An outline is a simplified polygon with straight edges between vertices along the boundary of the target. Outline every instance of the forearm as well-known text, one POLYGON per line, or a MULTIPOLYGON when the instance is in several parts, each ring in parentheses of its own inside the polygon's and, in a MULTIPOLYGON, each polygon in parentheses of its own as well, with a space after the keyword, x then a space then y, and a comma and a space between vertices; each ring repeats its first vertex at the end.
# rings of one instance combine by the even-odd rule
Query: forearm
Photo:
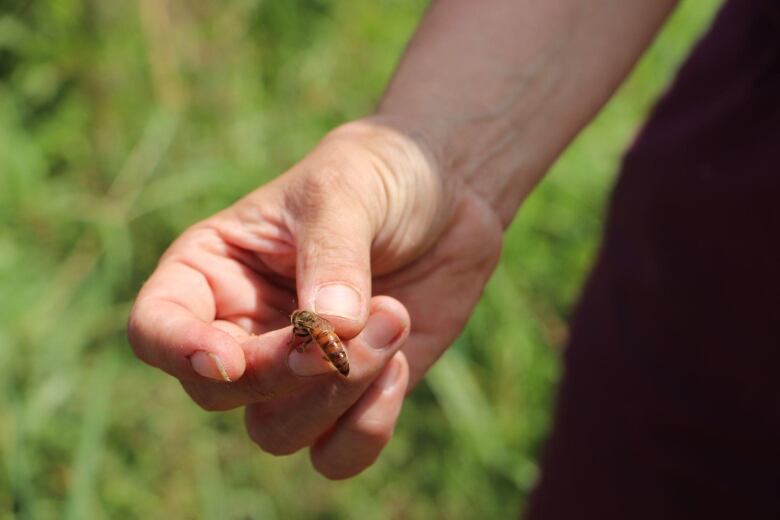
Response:
POLYGON ((509 223, 521 202, 569 142, 596 113, 622 81, 674 6, 676 0, 602 0, 586 2, 575 0, 435 0, 415 33, 378 109, 378 116, 423 140, 444 175, 458 175, 494 207, 505 226, 509 223))

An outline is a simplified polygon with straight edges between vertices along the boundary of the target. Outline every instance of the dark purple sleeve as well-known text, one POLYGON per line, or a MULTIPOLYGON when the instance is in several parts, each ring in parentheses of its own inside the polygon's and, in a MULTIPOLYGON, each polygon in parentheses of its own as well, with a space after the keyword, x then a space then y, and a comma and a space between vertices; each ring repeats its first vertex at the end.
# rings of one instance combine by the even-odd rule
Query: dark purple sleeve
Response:
POLYGON ((530 520, 575 519, 780 519, 780 2, 769 0, 735 0, 726 3, 709 31, 692 53, 627 155, 611 202, 603 245, 574 317, 552 433, 544 451, 540 481, 527 511, 530 520))

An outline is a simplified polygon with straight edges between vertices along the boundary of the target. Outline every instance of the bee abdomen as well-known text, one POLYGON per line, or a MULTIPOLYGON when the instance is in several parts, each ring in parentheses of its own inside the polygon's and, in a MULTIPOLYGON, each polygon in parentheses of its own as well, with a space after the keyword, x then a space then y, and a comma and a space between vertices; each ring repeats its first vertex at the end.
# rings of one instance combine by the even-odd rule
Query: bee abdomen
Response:
POLYGON ((329 360, 342 375, 347 376, 349 372, 349 364, 346 350, 340 338, 334 332, 322 332, 315 339, 329 360))

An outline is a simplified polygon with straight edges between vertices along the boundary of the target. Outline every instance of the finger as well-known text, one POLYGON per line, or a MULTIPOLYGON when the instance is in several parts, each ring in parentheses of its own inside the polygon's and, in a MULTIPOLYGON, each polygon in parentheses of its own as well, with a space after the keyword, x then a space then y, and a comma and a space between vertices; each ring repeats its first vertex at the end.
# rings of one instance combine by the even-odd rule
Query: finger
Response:
POLYGON ((180 379, 199 380, 206 378, 225 382, 237 379, 242 375, 245 365, 243 352, 238 343, 231 335, 212 326, 215 310, 212 294, 207 281, 201 273, 189 266, 175 261, 166 261, 161 264, 141 291, 131 311, 128 326, 128 338, 137 356, 144 361, 165 371, 180 379))
POLYGON ((344 190, 344 177, 331 170, 323 170, 314 175, 309 175, 302 180, 302 185, 296 184, 290 188, 295 191, 289 198, 290 211, 295 215, 296 273, 298 295, 301 308, 312 310, 327 317, 344 337, 351 338, 360 331, 368 315, 371 286, 370 253, 373 232, 364 207, 343 195, 339 196, 335 190, 344 190))
POLYGON ((182 380, 200 380, 206 379, 228 382, 238 379, 243 374, 245 366, 244 355, 237 341, 228 333, 202 321, 178 303, 154 298, 140 298, 132 309, 128 329, 128 337, 136 355, 145 362, 161 369, 182 380))
POLYGON ((398 416, 400 412, 408 383, 409 369, 407 361, 402 352, 398 352, 387 365, 381 375, 361 398, 345 415, 340 418, 331 431, 317 441, 311 448, 310 455, 313 466, 323 475, 331 479, 343 479, 356 475, 371 465, 377 458, 392 436, 398 416))
MULTIPOLYGON (((362 333, 347 344, 351 369, 347 378, 333 374, 333 367, 329 368, 331 375, 311 378, 312 384, 283 399, 247 406, 246 423, 249 434, 264 450, 277 455, 288 454, 310 445, 338 420, 364 393, 375 380, 398 349, 402 346, 408 335, 410 324, 408 314, 402 304, 391 298, 382 296, 372 299, 371 314, 362 333)), ((303 366, 292 360, 301 354, 294 350, 290 355, 290 366, 299 369, 303 366)))
POLYGON ((267 324, 288 318, 293 309, 294 293, 290 290, 275 285, 257 271, 257 261, 253 262, 251 253, 227 243, 214 227, 196 227, 186 232, 170 249, 164 256, 164 262, 178 262, 190 266, 204 277, 210 290, 210 300, 214 302, 214 318, 232 321, 242 326, 251 326, 245 330, 256 333, 276 329, 267 324))
MULTIPOLYGON (((331 364, 323 360, 321 350, 314 344, 303 354, 291 347, 292 330, 290 326, 257 336, 246 334, 242 328, 229 321, 214 321, 214 326, 219 328, 241 341, 246 367, 243 376, 229 385, 225 385, 207 381, 182 381, 183 387, 196 403, 208 410, 224 410, 255 403, 265 403, 271 401, 278 403, 297 395, 306 388, 318 386, 320 389, 327 381, 343 379, 331 364), (302 362, 295 361, 299 356, 306 359, 302 362), (319 374, 322 378, 310 377, 319 374)), ((354 359, 352 364, 360 362, 354 359)))
MULTIPOLYGON (((183 387, 197 404, 209 411, 226 410, 254 403, 283 399, 312 384, 314 378, 297 376, 288 366, 288 358, 290 351, 291 326, 257 336, 251 336, 244 333, 240 327, 229 322, 216 321, 215 325, 239 338, 242 334, 245 338, 241 344, 246 362, 246 368, 242 377, 228 385, 205 381, 182 381, 183 387)), ((331 377, 341 377, 330 367, 326 367, 321 373, 329 372, 331 377)))

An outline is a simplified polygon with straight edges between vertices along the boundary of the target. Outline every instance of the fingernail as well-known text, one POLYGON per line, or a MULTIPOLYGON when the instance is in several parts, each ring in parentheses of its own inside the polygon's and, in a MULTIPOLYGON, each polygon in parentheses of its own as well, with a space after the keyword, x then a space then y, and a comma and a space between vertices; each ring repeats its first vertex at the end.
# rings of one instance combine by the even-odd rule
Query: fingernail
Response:
POLYGON ((401 364, 393 358, 390 361, 390 365, 386 368, 375 384, 385 393, 389 392, 394 388, 397 383, 401 368, 401 364))
POLYGON ((232 382, 221 360, 216 354, 203 351, 197 351, 190 357, 190 361, 195 371, 199 374, 205 377, 225 382, 232 382))
POLYGON ((319 347, 311 346, 304 352, 300 352, 296 349, 293 349, 288 356, 288 365, 291 371, 299 376, 314 376, 330 372, 335 370, 329 363, 322 358, 323 355, 319 347))
POLYGON ((364 341, 370 346, 376 349, 383 349, 391 345, 393 342, 403 330, 403 325, 396 316, 387 312, 380 311, 370 316, 366 325, 361 334, 364 341))
POLYGON ((347 285, 339 284, 330 284, 319 287, 315 296, 315 312, 331 316, 340 317, 352 320, 359 320, 361 312, 361 301, 358 292, 353 288, 347 285))

